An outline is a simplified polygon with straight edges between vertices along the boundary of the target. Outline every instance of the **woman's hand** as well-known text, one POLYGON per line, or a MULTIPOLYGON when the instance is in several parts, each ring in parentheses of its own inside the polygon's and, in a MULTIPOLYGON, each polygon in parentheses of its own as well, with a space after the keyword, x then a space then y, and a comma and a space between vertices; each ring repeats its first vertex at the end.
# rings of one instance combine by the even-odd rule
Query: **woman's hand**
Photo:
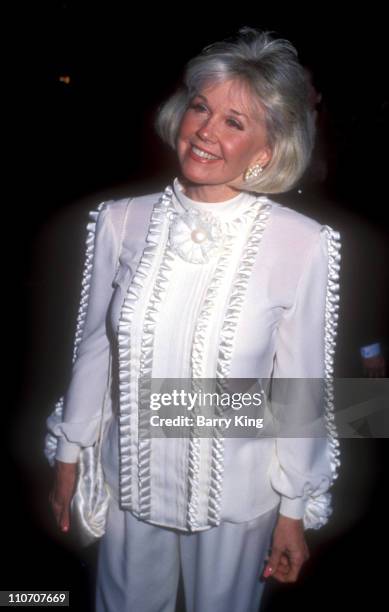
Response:
POLYGON ((60 461, 56 461, 55 468, 55 475, 53 487, 49 495, 49 500, 54 513, 56 522, 61 531, 68 532, 70 528, 70 504, 76 488, 77 480, 77 463, 65 463, 60 461))
POLYGON ((309 553, 304 534, 304 530, 302 520, 298 520, 287 517, 280 514, 274 531, 272 541, 271 554, 263 574, 265 578, 272 576, 280 582, 296 582, 301 568, 303 564, 309 557, 309 553))

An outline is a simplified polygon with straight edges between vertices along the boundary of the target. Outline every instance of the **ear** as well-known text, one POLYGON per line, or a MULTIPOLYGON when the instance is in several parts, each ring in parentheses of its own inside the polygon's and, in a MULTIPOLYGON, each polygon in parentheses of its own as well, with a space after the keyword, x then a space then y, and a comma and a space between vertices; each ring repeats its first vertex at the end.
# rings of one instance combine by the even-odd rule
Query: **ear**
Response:
POLYGON ((272 156, 272 152, 270 148, 270 147, 267 146, 262 149, 260 153, 256 155, 251 165, 258 163, 263 167, 266 167, 271 160, 272 156))

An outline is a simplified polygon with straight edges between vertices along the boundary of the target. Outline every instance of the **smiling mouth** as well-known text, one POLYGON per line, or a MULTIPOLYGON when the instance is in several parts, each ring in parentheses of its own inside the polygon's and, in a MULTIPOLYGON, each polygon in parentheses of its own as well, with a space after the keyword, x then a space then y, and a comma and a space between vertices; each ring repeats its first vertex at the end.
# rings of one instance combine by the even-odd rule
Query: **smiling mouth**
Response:
POLYGON ((196 145, 191 145, 191 147, 190 152, 196 156, 198 158, 205 160, 214 161, 222 159, 218 157, 210 154, 195 146, 196 145))

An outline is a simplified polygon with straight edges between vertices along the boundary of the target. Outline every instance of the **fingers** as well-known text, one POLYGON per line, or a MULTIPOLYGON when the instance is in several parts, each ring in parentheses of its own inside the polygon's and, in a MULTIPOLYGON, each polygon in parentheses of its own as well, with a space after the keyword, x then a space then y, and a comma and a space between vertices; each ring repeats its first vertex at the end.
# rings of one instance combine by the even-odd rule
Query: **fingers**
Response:
POLYGON ((282 552, 276 549, 272 551, 272 553, 267 563, 263 574, 264 578, 272 577, 280 582, 287 583, 296 582, 303 564, 309 557, 308 550, 303 553, 299 551, 293 552, 288 551, 282 552))
POLYGON ((49 496, 49 502, 51 506, 54 516, 57 525, 62 532, 67 533, 70 529, 70 502, 62 500, 56 499, 55 493, 51 492, 49 496))
POLYGON ((264 578, 268 578, 270 576, 274 576, 278 571, 281 560, 282 551, 275 547, 273 547, 271 553, 270 557, 265 567, 263 574, 264 578))
POLYGON ((297 581, 301 568, 305 560, 304 556, 301 553, 297 552, 295 553, 290 553, 289 562, 289 570, 287 576, 287 582, 293 582, 297 581))
POLYGON ((284 554, 282 554, 280 558, 280 561, 278 566, 273 575, 274 576, 272 577, 281 582, 287 582, 289 573, 290 571, 290 565, 288 557, 284 554))
POLYGON ((56 461, 55 480, 49 496, 49 501, 53 511, 56 522, 59 528, 63 533, 67 533, 70 529, 70 513, 71 501, 76 490, 77 476, 77 464, 69 464, 56 461))
POLYGON ((65 533, 69 531, 70 527, 70 511, 68 506, 64 507, 61 514, 59 526, 60 526, 61 531, 65 532, 65 533))

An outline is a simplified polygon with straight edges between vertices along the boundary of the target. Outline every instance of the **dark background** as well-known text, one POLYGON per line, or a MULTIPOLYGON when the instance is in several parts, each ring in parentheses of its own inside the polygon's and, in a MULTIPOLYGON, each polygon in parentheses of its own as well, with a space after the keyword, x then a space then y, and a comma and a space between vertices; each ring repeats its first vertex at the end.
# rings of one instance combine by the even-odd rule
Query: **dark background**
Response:
MULTIPOLYGON (((163 190, 177 171, 174 155, 157 138, 151 125, 157 108, 179 81, 185 62, 209 43, 233 34, 243 25, 272 30, 296 44, 302 62, 313 68, 316 86, 323 93, 329 138, 329 167, 325 185, 298 187, 284 198, 287 203, 331 224, 337 218, 342 228, 365 227, 370 239, 355 247, 364 262, 366 254, 382 264, 384 250, 374 250, 387 243, 388 107, 387 76, 387 33, 383 13, 370 3, 343 16, 327 4, 313 4, 305 10, 257 7, 246 10, 238 5, 209 6, 203 3, 164 4, 160 9, 128 2, 14 2, 12 14, 3 12, 3 29, 6 36, 4 98, 10 105, 3 113, 3 130, 12 136, 2 153, 10 165, 3 178, 11 180, 11 190, 3 198, 4 294, 9 315, 4 318, 3 337, 6 341, 3 416, 5 438, 3 446, 2 549, 1 590, 70 589, 73 610, 88 611, 91 607, 97 547, 80 550, 74 537, 57 536, 47 501, 52 476, 42 452, 46 418, 68 381, 83 259, 87 213, 104 199, 163 190), (68 85, 59 79, 69 75, 68 85)), ((384 595, 385 562, 379 561, 388 534, 384 503, 388 463, 387 440, 342 440, 343 471, 334 488, 335 517, 321 532, 308 532, 312 555, 297 586, 269 586, 263 609, 271 611, 295 604, 303 610, 324 606, 374 607, 384 595)), ((369 286, 370 262, 364 282, 359 277, 359 267, 351 258, 346 269, 356 284, 369 286)), ((386 332, 373 308, 371 333, 387 339, 386 332)), ((386 303, 380 289, 374 298, 383 312, 386 303)), ((378 269, 378 277, 387 271, 387 259, 378 269)), ((347 309, 347 321, 355 316, 347 309)))

